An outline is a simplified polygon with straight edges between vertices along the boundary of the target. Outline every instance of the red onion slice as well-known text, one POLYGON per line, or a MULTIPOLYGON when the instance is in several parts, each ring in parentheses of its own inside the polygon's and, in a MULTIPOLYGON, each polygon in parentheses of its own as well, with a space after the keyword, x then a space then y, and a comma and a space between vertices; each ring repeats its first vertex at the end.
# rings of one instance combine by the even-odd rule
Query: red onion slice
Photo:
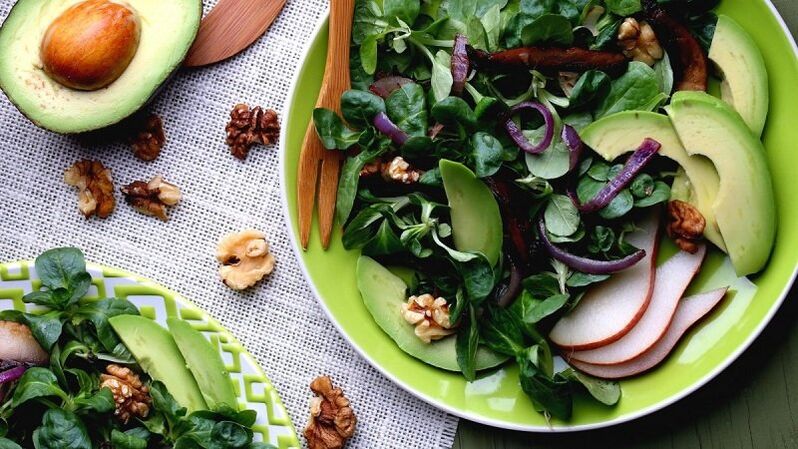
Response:
POLYGON ((602 261, 578 256, 568 252, 563 249, 556 246, 548 239, 544 221, 540 219, 538 226, 541 241, 551 256, 553 258, 563 263, 573 269, 585 273, 599 275, 611 274, 628 268, 634 265, 645 257, 646 251, 641 249, 621 259, 609 261, 602 261))
POLYGON ((0 373, 0 385, 5 384, 3 383, 11 382, 15 381, 21 377, 27 369, 28 366, 22 365, 14 368, 9 369, 0 373))
POLYGON ((643 142, 628 159, 620 173, 598 192, 590 200, 583 204, 579 204, 578 199, 576 205, 581 212, 586 213, 590 213, 595 212, 609 205, 612 201, 637 175, 653 158, 657 153, 661 147, 660 143, 650 138, 646 138, 643 142))
POLYGON ((575 129, 571 126, 566 124, 563 127, 561 135, 562 139, 569 151, 569 171, 574 170, 578 165, 584 146, 583 142, 575 129))
POLYGON ((373 121, 375 128, 380 132, 390 138, 394 145, 401 147, 408 140, 409 136, 395 124, 390 119, 384 112, 380 112, 374 117, 373 121))
POLYGON ((406 77, 394 76, 387 76, 375 81, 369 88, 370 91, 381 98, 386 99, 395 91, 399 89, 404 85, 414 81, 406 77))
POLYGON ((454 45, 451 60, 451 71, 453 79, 452 94, 457 96, 461 96, 464 90, 466 81, 470 70, 470 62, 467 50, 468 41, 467 37, 461 34, 457 34, 454 41, 454 45))
POLYGON ((553 139, 555 123, 553 115, 549 109, 541 103, 534 101, 527 101, 519 104, 510 109, 511 115, 526 109, 533 109, 539 112, 543 116, 545 129, 544 135, 540 142, 536 144, 531 143, 524 135, 522 130, 509 117, 505 123, 505 128, 513 141, 524 151, 531 154, 539 154, 545 151, 551 144, 553 139))

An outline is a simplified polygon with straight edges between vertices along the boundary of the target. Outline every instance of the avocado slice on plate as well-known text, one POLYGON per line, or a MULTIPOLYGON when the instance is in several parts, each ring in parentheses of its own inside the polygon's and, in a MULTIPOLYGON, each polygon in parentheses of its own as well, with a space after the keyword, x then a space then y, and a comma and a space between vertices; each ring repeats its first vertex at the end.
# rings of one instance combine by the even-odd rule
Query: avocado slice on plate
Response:
MULTIPOLYGON (((400 349, 412 356, 430 365, 449 371, 460 371, 455 350, 456 338, 452 336, 428 344, 421 341, 414 333, 414 327, 405 320, 401 313, 401 305, 407 301, 406 293, 407 287, 403 280, 374 260, 365 256, 358 258, 356 273, 357 283, 365 305, 381 329, 392 338, 400 349)), ((476 363, 476 370, 488 369, 502 364, 508 357, 495 353, 484 347, 480 347, 477 352, 476 363)))
POLYGON ((216 411, 223 406, 237 410, 237 397, 232 382, 219 353, 204 336, 187 322, 177 318, 167 318, 167 324, 179 349, 187 363, 187 367, 193 375, 209 408, 216 411))
POLYGON ((190 413, 194 411, 207 409, 206 403, 194 377, 186 366, 186 362, 178 348, 173 337, 168 331, 152 320, 138 315, 119 315, 109 319, 109 323, 142 368, 155 380, 162 382, 169 392, 180 405, 187 408, 190 413))
POLYGON ((683 146, 670 120, 667 116, 652 112, 626 111, 607 116, 590 124, 579 134, 585 143, 607 161, 612 161, 635 150, 645 138, 652 138, 661 144, 660 154, 676 162, 682 168, 684 176, 674 181, 673 197, 679 192, 679 199, 689 202, 699 210, 706 220, 705 237, 725 252, 725 245, 716 221, 713 207, 720 187, 720 179, 712 163, 702 156, 691 156, 683 146))
POLYGON ((469 169, 464 165, 450 160, 442 159, 439 163, 439 167, 450 209, 452 224, 452 231, 455 247, 461 251, 482 253, 492 265, 496 265, 500 257, 503 240, 503 225, 498 205, 490 189, 469 169))
POLYGON ((776 209, 772 183, 764 147, 735 110, 726 103, 706 93, 685 91, 674 94, 671 104, 665 108, 684 147, 690 155, 701 155, 707 158, 714 164, 720 179, 720 184, 714 207, 715 218, 736 272, 740 276, 756 273, 765 267, 774 244, 776 227, 776 209))
POLYGON ((202 15, 202 2, 198 0, 130 0, 119 2, 108 0, 18 0, 0 29, 0 87, 12 103, 36 125, 60 133, 78 133, 99 129, 118 123, 146 105, 160 87, 181 64, 196 36, 202 15))
POLYGON ((714 63, 722 78, 721 87, 721 98, 732 106, 742 117, 755 136, 761 136, 767 117, 769 105, 768 75, 764 59, 758 47, 750 35, 739 24, 729 17, 724 15, 719 15, 713 39, 708 54, 710 60, 714 63))

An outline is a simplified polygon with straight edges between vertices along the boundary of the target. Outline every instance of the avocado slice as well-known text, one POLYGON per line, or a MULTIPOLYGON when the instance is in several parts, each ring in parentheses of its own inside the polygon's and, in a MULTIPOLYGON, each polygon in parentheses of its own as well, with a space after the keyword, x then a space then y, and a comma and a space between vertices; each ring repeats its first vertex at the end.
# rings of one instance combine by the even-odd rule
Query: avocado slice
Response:
POLYGON ((720 185, 720 179, 712 163, 703 156, 690 156, 682 144, 670 120, 667 116, 651 112, 625 111, 607 116, 587 126, 580 134, 583 141, 608 162, 635 150, 645 138, 652 138, 661 144, 660 154, 671 159, 681 166, 685 176, 674 181, 674 192, 686 192, 679 199, 689 202, 699 210, 706 220, 705 237, 725 252, 725 245, 716 221, 713 207, 720 185))
POLYGON ((167 318, 167 324, 176 343, 197 383, 206 403, 210 409, 216 410, 224 406, 237 410, 237 397, 230 378, 219 353, 201 333, 193 328, 188 322, 177 318, 167 318))
MULTIPOLYGON (((179 68, 196 36, 202 15, 202 0, 128 0, 124 3, 134 11, 140 25, 139 43, 131 60, 119 77, 106 87, 96 90, 79 90, 62 85, 43 70, 39 49, 49 26, 69 8, 80 3, 74 0, 18 0, 0 29, 0 87, 12 103, 36 125, 58 133, 78 133, 99 129, 120 122, 146 105, 172 73, 179 68)), ((107 39, 96 38, 97 46, 107 39)))
POLYGON ((737 112, 724 102, 706 93, 682 91, 674 94, 671 104, 665 108, 683 145, 689 154, 706 156, 713 163, 720 178, 720 184, 714 207, 715 217, 736 273, 740 276, 756 273, 765 267, 775 241, 776 215, 774 194, 764 147, 758 138, 753 134, 737 112))
MULTIPOLYGON (((451 336, 429 344, 423 342, 415 335, 413 326, 405 321, 401 314, 401 305, 407 301, 405 282, 373 259, 362 255, 358 260, 356 272, 357 283, 365 305, 380 328, 393 339, 399 348, 410 355, 430 365, 449 371, 460 371, 456 356, 456 338, 451 336)), ((496 353, 484 347, 480 347, 477 352, 476 363, 476 370, 488 369, 499 365, 509 358, 496 353)))
POLYGON ((169 392, 180 405, 187 408, 190 413, 194 411, 207 409, 206 403, 194 377, 188 369, 186 363, 173 338, 169 332, 154 321, 144 317, 135 315, 119 315, 109 319, 109 323, 135 358, 141 367, 155 380, 162 382, 169 392))
POLYGON ((443 159, 438 163, 445 190, 449 202, 452 225, 452 230, 455 246, 459 251, 477 252, 485 255, 492 266, 498 262, 501 253, 503 238, 503 226, 501 216, 497 202, 489 188, 469 169, 465 165, 449 160, 443 159))
POLYGON ((715 65, 722 79, 721 86, 721 98, 732 106, 742 117, 755 136, 761 136, 767 117, 769 105, 768 75, 764 59, 758 47, 752 38, 739 24, 729 17, 724 15, 719 15, 713 39, 708 54, 709 58, 715 65))

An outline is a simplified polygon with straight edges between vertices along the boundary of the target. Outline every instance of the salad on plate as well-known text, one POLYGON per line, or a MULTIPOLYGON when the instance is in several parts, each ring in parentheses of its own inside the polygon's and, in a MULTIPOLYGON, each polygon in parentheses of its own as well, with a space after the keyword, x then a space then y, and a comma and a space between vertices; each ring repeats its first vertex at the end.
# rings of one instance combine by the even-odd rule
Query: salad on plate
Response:
POLYGON ((176 318, 167 318, 168 330, 147 317, 129 300, 117 298, 95 298, 89 293, 93 283, 81 251, 75 248, 57 248, 45 252, 36 259, 35 266, 41 289, 27 293, 20 301, 33 306, 27 313, 16 310, 0 310, 0 448, 75 449, 110 448, 123 449, 168 448, 245 449, 267 449, 275 446, 255 441, 253 426, 257 417, 255 410, 240 410, 237 394, 220 355, 212 344, 186 321, 176 318))
POLYGON ((312 112, 316 131, 327 150, 347 153, 339 180, 336 215, 343 228, 343 247, 362 252, 357 264, 357 283, 365 305, 378 325, 404 352, 436 368, 459 372, 470 382, 483 372, 510 362, 519 366, 519 385, 540 413, 566 421, 572 414, 574 395, 586 393, 610 407, 623 396, 619 379, 645 373, 664 360, 689 328, 711 312, 733 285, 685 296, 708 251, 725 253, 740 283, 765 268, 774 244, 776 216, 774 195, 761 136, 768 113, 768 77, 762 55, 747 31, 729 17, 712 12, 718 0, 357 0, 354 14, 351 67, 352 88, 341 96, 341 114, 320 107, 312 112))

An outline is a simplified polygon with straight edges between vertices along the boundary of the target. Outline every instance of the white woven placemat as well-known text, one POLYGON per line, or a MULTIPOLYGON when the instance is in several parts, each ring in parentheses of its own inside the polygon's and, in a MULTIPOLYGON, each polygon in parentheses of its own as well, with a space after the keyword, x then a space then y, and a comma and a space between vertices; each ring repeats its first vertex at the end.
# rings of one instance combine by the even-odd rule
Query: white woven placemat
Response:
MULTIPOLYGON (((0 261, 32 258, 49 247, 72 245, 83 248, 89 260, 140 274, 173 289, 192 300, 219 319, 256 357, 283 397, 300 434, 308 417, 309 383, 317 374, 330 374, 351 399, 360 422, 349 448, 451 448, 458 420, 418 400, 392 384, 356 354, 328 320, 309 289, 290 246, 281 205, 277 148, 255 147, 244 164, 232 157, 226 145, 224 129, 232 106, 239 101, 284 111, 287 92, 302 52, 317 23, 327 9, 326 0, 289 0, 285 9, 266 36, 239 57, 206 69, 179 71, 149 108, 163 117, 168 141, 159 159, 149 164, 136 160, 127 144, 89 145, 75 137, 61 136, 36 128, 2 96, 0 106, 0 261), (184 198, 167 223, 134 212, 117 193, 117 211, 108 219, 84 219, 77 210, 76 192, 61 180, 65 169, 80 158, 96 158, 112 169, 116 187, 160 173, 183 190, 184 198), (226 233, 251 227, 266 231, 278 264, 270 279, 245 294, 234 293, 219 282, 214 255, 217 241, 226 233)), ((14 1, 0 0, 0 19, 5 19, 14 1)), ((205 1, 206 12, 216 1, 205 1)))

